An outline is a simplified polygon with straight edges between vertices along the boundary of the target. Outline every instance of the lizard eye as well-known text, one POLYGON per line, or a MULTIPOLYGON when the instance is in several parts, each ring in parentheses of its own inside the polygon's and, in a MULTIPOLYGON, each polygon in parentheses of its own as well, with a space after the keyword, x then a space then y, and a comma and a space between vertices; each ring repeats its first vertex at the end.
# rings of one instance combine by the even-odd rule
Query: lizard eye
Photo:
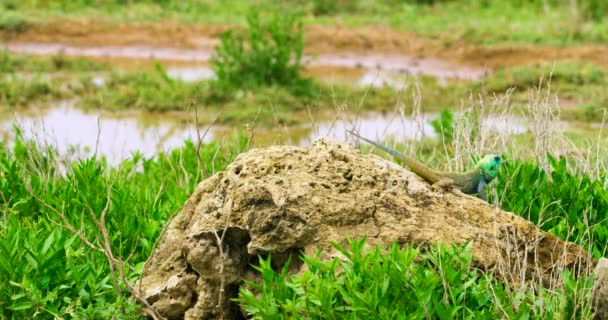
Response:
POLYGON ((500 157, 499 156, 495 156, 494 161, 498 162, 499 160, 500 162, 500 157))

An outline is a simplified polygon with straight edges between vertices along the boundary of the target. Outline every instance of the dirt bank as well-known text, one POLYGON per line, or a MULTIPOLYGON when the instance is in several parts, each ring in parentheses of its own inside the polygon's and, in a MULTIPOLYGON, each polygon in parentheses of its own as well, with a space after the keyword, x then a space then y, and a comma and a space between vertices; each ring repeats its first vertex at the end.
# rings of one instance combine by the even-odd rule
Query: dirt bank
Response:
MULTIPOLYGON (((411 56, 415 58, 438 58, 475 67, 494 69, 500 67, 547 62, 568 59, 584 59, 608 68, 608 45, 581 46, 566 48, 558 48, 543 46, 510 46, 486 48, 461 42, 443 43, 419 36, 411 32, 394 30, 388 27, 368 27, 356 28, 341 26, 323 26, 311 25, 306 27, 306 49, 308 53, 339 53, 343 52, 373 54, 395 54, 411 56)), ((83 19, 66 21, 56 20, 44 25, 34 25, 19 34, 4 34, 3 37, 10 42, 36 42, 59 43, 87 46, 117 46, 140 45, 156 47, 168 47, 182 49, 209 49, 218 43, 217 37, 222 31, 227 30, 229 26, 217 25, 186 25, 174 22, 131 24, 117 24, 83 19)))

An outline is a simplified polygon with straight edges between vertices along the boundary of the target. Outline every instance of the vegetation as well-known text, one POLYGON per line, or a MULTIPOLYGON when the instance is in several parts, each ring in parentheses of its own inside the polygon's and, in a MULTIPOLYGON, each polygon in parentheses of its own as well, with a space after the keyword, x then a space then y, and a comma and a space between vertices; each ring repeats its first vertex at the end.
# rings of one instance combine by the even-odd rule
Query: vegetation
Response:
MULTIPOLYGON (((38 102, 78 97, 78 105, 87 108, 99 108, 111 110, 137 109, 158 112, 191 110, 194 106, 210 114, 225 111, 218 121, 225 124, 235 124, 256 119, 260 125, 295 124, 310 120, 308 116, 302 117, 308 110, 321 113, 332 111, 339 105, 351 106, 349 112, 356 113, 370 111, 393 111, 401 103, 408 113, 417 100, 412 97, 412 90, 400 90, 388 87, 356 87, 339 84, 330 84, 305 78, 303 82, 279 82, 257 86, 230 87, 238 85, 222 83, 217 80, 203 80, 196 82, 186 82, 169 76, 163 65, 157 64, 152 68, 119 71, 114 67, 94 62, 89 59, 60 56, 41 58, 4 53, 0 57, 0 103, 6 106, 26 105, 38 102), (93 84, 94 71, 105 81, 101 86, 93 84)), ((406 86, 418 85, 421 107, 423 112, 438 112, 442 110, 455 110, 469 94, 490 97, 494 94, 501 95, 510 88, 515 88, 511 102, 523 109, 527 103, 529 86, 534 86, 540 77, 551 78, 553 88, 562 102, 569 106, 560 114, 563 120, 601 121, 608 101, 608 95, 604 89, 607 84, 604 71, 589 64, 577 62, 565 62, 551 65, 505 68, 478 81, 469 83, 451 82, 445 85, 430 77, 403 79, 406 86)))
POLYGON ((0 13, 0 31, 16 32, 20 32, 25 30, 28 24, 25 19, 24 15, 18 12, 8 11, 2 10, 0 13))
POLYGON ((341 24, 351 26, 390 26, 394 28, 408 30, 446 42, 462 40, 484 45, 503 44, 530 44, 561 45, 606 42, 608 24, 605 19, 608 9, 604 0, 577 0, 574 8, 569 0, 546 0, 524 1, 519 0, 499 1, 476 0, 472 1, 389 0, 373 1, 316 0, 311 2, 296 0, 278 2, 269 0, 257 1, 239 0, 230 2, 197 0, 191 1, 179 1, 175 0, 159 1, 144 0, 140 1, 92 1, 88 0, 16 1, 5 1, 4 6, 11 15, 17 14, 40 23, 55 18, 67 19, 85 17, 122 22, 153 22, 169 18, 189 24, 211 23, 218 24, 242 24, 241 18, 252 9, 262 8, 272 12, 280 11, 287 6, 296 8, 306 15, 305 22, 330 25, 341 24))
POLYGON ((238 300, 247 312, 255 319, 283 319, 300 318, 323 319, 461 319, 591 319, 588 306, 591 278, 574 280, 569 272, 564 273, 565 286, 555 291, 539 288, 539 293, 523 289, 511 289, 491 274, 481 274, 471 266, 472 258, 469 245, 447 247, 436 245, 423 252, 409 244, 402 249, 395 242, 383 251, 380 246, 364 252, 364 240, 350 241, 350 248, 333 245, 345 256, 343 260, 335 258, 330 261, 320 261, 318 257, 302 257, 309 270, 298 276, 287 276, 289 260, 279 273, 271 268, 271 257, 260 259, 259 265, 254 267, 261 275, 261 283, 247 282, 248 288, 241 287, 238 300), (579 301, 580 305, 572 306, 569 301, 579 301), (542 298, 543 304, 534 303, 542 298))
MULTIPOLYGON (((505 68, 498 70, 485 81, 487 89, 493 92, 503 92, 510 88, 514 88, 526 90, 530 87, 538 84, 539 78, 543 77, 550 78, 553 85, 561 86, 560 89, 572 90, 576 87, 585 86, 606 85, 606 78, 604 69, 584 61, 562 61, 555 63, 542 64, 534 66, 520 66, 509 68, 505 68)), ((478 81, 475 85, 480 85, 482 81, 478 81)))
MULTIPOLYGON (((67 56, 37 57, 0 52, 0 103, 3 107, 32 106, 37 102, 76 98, 80 107, 116 110, 134 109, 158 112, 198 110, 209 118, 223 112, 217 122, 231 125, 254 121, 266 126, 299 124, 330 110, 355 114, 363 111, 442 112, 429 122, 440 138, 417 145, 424 162, 459 168, 476 158, 485 146, 479 140, 497 142, 490 147, 504 151, 507 159, 495 184, 489 187, 490 201, 535 223, 539 228, 580 245, 597 258, 606 255, 608 239, 608 198, 606 161, 599 139, 595 155, 584 162, 550 152, 551 141, 530 155, 531 139, 547 139, 542 129, 558 118, 544 117, 526 134, 499 137, 482 135, 479 108, 496 96, 512 98, 496 109, 520 110, 536 119, 547 115, 529 105, 548 103, 533 101, 538 78, 551 78, 551 86, 566 106, 561 119, 601 120, 608 105, 606 70, 581 60, 504 68, 477 81, 442 81, 429 77, 407 78, 405 90, 354 87, 311 80, 302 61, 304 46, 303 22, 352 26, 387 25, 429 36, 444 45, 460 39, 479 44, 538 44, 565 45, 608 41, 608 22, 603 18, 608 9, 602 0, 580 0, 574 8, 565 0, 504 1, 410 0, 353 1, 329 0, 275 2, 271 1, 78 0, 22 1, 7 0, 0 4, 0 34, 16 34, 52 18, 90 18, 134 22, 157 22, 161 17, 194 24, 207 23, 242 25, 242 17, 249 12, 245 26, 222 34, 212 66, 217 78, 191 83, 170 77, 162 64, 135 70, 67 56), (458 115, 454 110, 472 100, 481 102, 458 115), (279 13, 269 17, 258 13, 260 8, 279 13), (103 84, 93 82, 93 75, 104 79, 103 84), (468 126, 463 134, 463 118, 468 126)), ((204 144, 188 141, 180 148, 146 159, 139 152, 116 166, 109 166, 103 155, 67 161, 56 150, 25 139, 18 133, 10 145, 0 143, 0 284, 0 319, 102 318, 139 319, 141 306, 129 297, 129 285, 137 279, 164 225, 181 207, 199 181, 226 167, 251 142, 241 133, 227 141, 204 144)), ((262 283, 249 282, 241 290, 238 301, 255 318, 307 317, 312 318, 403 318, 439 318, 590 319, 589 290, 592 278, 575 279, 569 272, 562 273, 562 285, 548 290, 530 283, 517 289, 491 274, 472 268, 470 246, 399 247, 395 244, 363 251, 364 240, 353 240, 348 248, 336 247, 346 258, 322 262, 318 256, 300 257, 310 270, 303 275, 286 277, 289 263, 280 270, 271 269, 271 257, 261 258, 255 268, 262 274, 262 283)))
POLYGON ((504 198, 501 204, 502 209, 514 212, 537 225, 543 230, 554 234, 565 240, 571 241, 582 246, 591 253, 597 259, 605 256, 608 251, 608 222, 606 214, 608 210, 608 190, 605 185, 608 177, 605 172, 598 178, 594 179, 587 174, 577 174, 570 172, 566 158, 556 159, 548 155, 550 166, 549 170, 542 170, 536 162, 507 161, 504 168, 500 173, 496 187, 498 199, 504 198))
POLYGON ((221 45, 217 47, 215 54, 212 58, 213 68, 217 77, 217 85, 223 90, 227 91, 239 89, 258 89, 259 87, 276 85, 283 86, 291 90, 295 95, 306 96, 315 95, 312 80, 302 77, 301 72, 303 66, 301 62, 304 46, 302 23, 298 16, 293 13, 274 13, 269 21, 261 21, 259 12, 253 10, 247 17, 248 27, 245 36, 231 29, 220 36, 221 45))
MULTIPOLYGON (((165 223, 183 204, 198 182, 217 170, 222 170, 246 145, 246 139, 238 136, 222 148, 222 154, 214 155, 220 145, 216 142, 200 146, 188 141, 182 148, 147 159, 137 154, 117 167, 108 166, 103 157, 71 161, 66 168, 55 150, 38 146, 17 136, 12 148, 0 144, 0 282, 6 284, 0 288, 0 318, 4 319, 103 318, 121 317, 121 306, 125 306, 129 318, 137 317, 138 306, 116 292, 118 285, 111 280, 118 275, 112 272, 103 253, 92 248, 73 233, 57 225, 73 224, 92 245, 103 248, 104 238, 96 223, 104 213, 109 245, 115 257, 127 262, 123 269, 129 282, 136 279, 165 223)), ((119 286, 122 292, 126 291, 124 284, 119 286)))
POLYGON ((60 72, 58 71, 69 72, 102 71, 110 67, 86 58, 78 57, 68 57, 62 54, 58 54, 53 56, 35 56, 11 54, 6 50, 0 51, 0 74, 27 73, 60 72))
MULTIPOLYGON (((114 275, 105 256, 70 231, 56 226, 67 221, 95 246, 107 241, 99 228, 99 218, 104 215, 109 245, 117 258, 128 262, 124 267, 126 279, 132 283, 138 278, 142 266, 167 219, 177 212, 198 182, 216 170, 221 170, 247 146, 247 139, 241 136, 221 146, 223 153, 215 154, 220 145, 216 142, 199 146, 189 141, 182 148, 148 159, 136 154, 116 167, 109 167, 101 156, 65 163, 54 150, 24 140, 18 135, 11 148, 0 144, 0 210, 3 214, 0 226, 0 281, 10 284, 0 288, 0 311, 7 319, 67 317, 138 318, 139 306, 127 298, 125 285, 112 280, 114 275)), ((241 290, 239 302, 255 317, 269 317, 287 314, 326 318, 329 309, 339 318, 389 316, 395 305, 423 318, 425 309, 436 317, 515 318, 530 314, 532 319, 591 319, 588 300, 592 278, 574 279, 570 272, 562 274, 563 286, 546 290, 531 285, 516 290, 491 274, 483 274, 471 267, 470 247, 430 247, 425 251, 411 246, 401 249, 395 244, 390 245, 386 254, 378 248, 363 252, 363 242, 353 241, 350 249, 338 248, 348 260, 319 261, 318 257, 303 257, 310 271, 302 276, 285 278, 286 265, 280 274, 270 268, 270 258, 260 260, 261 284, 250 283, 241 290), (253 298, 260 292, 261 299, 253 298)), ((608 190, 603 186, 605 175, 598 179, 573 173, 564 160, 551 160, 550 171, 542 170, 536 162, 509 159, 497 179, 495 201, 500 199, 500 206, 528 219, 547 231, 582 245, 596 257, 604 256, 606 251, 606 229, 605 216, 608 190)), ((442 125, 453 132, 452 117, 444 112, 442 125)))

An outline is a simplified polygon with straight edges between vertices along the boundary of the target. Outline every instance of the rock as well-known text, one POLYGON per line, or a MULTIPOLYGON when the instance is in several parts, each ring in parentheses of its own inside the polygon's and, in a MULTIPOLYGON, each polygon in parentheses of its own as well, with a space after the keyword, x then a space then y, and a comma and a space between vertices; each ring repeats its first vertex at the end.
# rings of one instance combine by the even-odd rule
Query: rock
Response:
POLYGON ((592 292, 592 306, 595 313, 593 320, 603 320, 608 319, 608 259, 601 257, 594 271, 595 276, 594 285, 592 292))
MULTIPOLYGON (((321 257, 327 259, 338 255, 331 245, 333 241, 347 246, 347 238, 366 236, 368 246, 393 242, 426 246, 439 242, 445 243, 473 241, 473 252, 476 267, 486 270, 493 270, 508 281, 516 284, 529 279, 548 284, 561 268, 573 268, 579 273, 594 265, 593 259, 582 249, 541 231, 525 219, 493 207, 482 200, 434 191, 416 175, 392 162, 373 155, 362 155, 351 146, 320 139, 308 148, 280 146, 251 150, 238 156, 228 168, 200 183, 179 214, 170 222, 143 270, 142 277, 135 287, 160 313, 172 319, 207 319, 218 318, 237 319, 241 317, 239 307, 229 300, 237 296, 243 279, 256 279, 256 274, 249 264, 258 262, 257 255, 271 253, 277 266, 291 253, 315 254, 319 247, 323 249, 321 257), (221 250, 217 239, 223 237, 221 250)), ((305 269, 295 258, 289 272, 298 273, 305 269)))

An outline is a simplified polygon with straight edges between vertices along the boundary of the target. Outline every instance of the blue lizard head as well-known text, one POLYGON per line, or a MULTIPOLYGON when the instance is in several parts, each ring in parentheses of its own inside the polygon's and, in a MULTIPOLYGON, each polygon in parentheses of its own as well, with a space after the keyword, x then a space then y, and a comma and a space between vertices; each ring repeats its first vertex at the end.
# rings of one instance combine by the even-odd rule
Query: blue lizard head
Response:
POLYGON ((487 183, 488 183, 497 177, 499 168, 500 168, 502 160, 500 156, 493 154, 488 154, 481 159, 477 164, 477 168, 481 168, 483 176, 487 183))

